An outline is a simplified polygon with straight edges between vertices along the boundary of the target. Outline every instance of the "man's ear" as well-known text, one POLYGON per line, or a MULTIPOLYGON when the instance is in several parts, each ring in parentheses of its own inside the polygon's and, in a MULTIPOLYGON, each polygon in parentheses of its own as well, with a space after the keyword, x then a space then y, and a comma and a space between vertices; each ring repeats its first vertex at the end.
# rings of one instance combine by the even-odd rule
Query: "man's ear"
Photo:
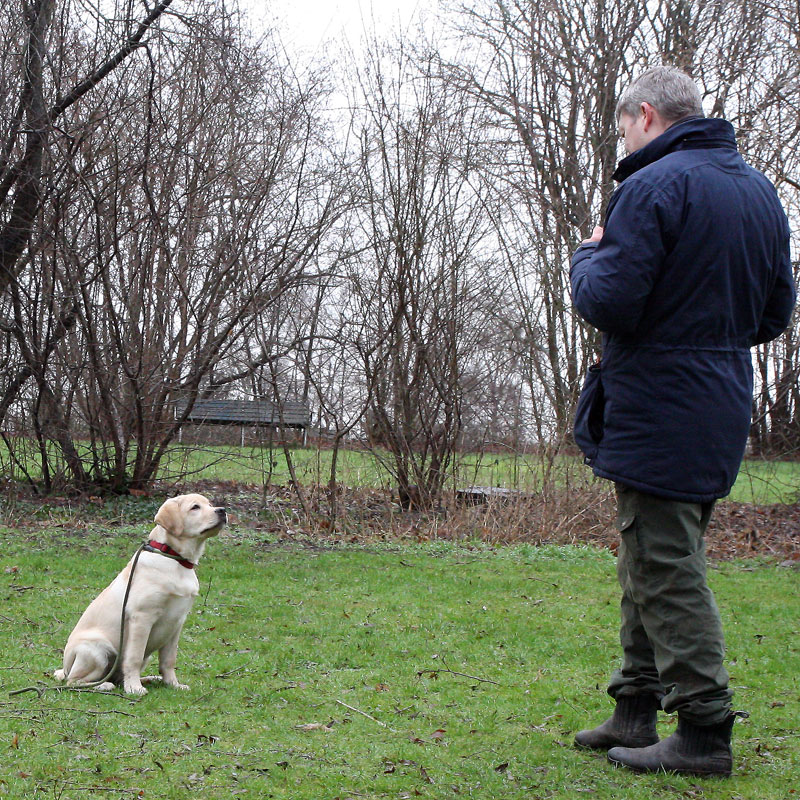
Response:
POLYGON ((174 498, 170 498, 161 506, 156 515, 154 521, 174 536, 181 536, 183 532, 182 517, 178 501, 174 498))
POLYGON ((646 102, 642 102, 640 106, 640 113, 643 118, 643 129, 646 133, 655 120, 655 110, 653 106, 646 102))

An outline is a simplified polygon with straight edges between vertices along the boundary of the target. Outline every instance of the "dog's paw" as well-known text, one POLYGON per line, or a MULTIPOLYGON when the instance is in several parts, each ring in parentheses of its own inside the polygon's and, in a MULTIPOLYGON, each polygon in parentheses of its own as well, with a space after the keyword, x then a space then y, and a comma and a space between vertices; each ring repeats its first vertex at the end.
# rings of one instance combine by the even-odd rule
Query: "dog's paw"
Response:
POLYGON ((148 676, 142 676, 141 681, 143 683, 152 683, 161 682, 163 678, 159 675, 152 675, 148 676))
POLYGON ((176 678, 175 680, 170 681, 164 680, 164 685, 174 689, 185 690, 189 690, 190 687, 188 685, 178 682, 176 678))
POLYGON ((63 668, 59 668, 54 671, 53 675, 54 679, 60 681, 64 681, 66 678, 66 674, 63 668))
POLYGON ((134 684, 125 682, 124 686, 124 690, 127 694, 138 695, 140 696, 148 693, 147 689, 139 683, 140 684, 134 684))
POLYGON ((112 682, 105 682, 96 687, 96 690, 102 692, 110 692, 116 690, 116 685, 112 682))

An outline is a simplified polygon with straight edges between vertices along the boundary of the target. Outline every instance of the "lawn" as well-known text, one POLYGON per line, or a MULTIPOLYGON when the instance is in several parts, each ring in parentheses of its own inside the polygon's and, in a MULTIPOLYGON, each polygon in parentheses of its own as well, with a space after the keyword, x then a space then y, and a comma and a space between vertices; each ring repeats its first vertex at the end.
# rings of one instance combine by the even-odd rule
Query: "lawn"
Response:
MULTIPOLYGON (((550 464, 538 455, 513 453, 459 454, 452 484, 507 487, 536 492, 541 488, 545 475, 561 485, 592 480, 591 470, 583 465, 577 457, 559 456, 550 464)), ((203 446, 195 448, 174 448, 162 467, 162 475, 167 476, 188 472, 191 477, 261 484, 269 480, 274 484, 286 484, 291 480, 283 450, 232 446, 203 446)), ((738 478, 728 499, 737 502, 763 504, 797 502, 800 497, 800 461, 772 461, 749 459, 743 463, 738 478)), ((394 485, 387 467, 388 453, 375 455, 367 451, 343 449, 339 452, 338 481, 347 486, 385 487, 394 485)), ((297 447, 290 450, 298 479, 303 484, 328 483, 332 451, 326 449, 297 447)))
MULTIPOLYGON (((284 450, 280 447, 225 445, 183 445, 175 444, 161 462, 159 478, 166 483, 184 480, 228 481, 255 485, 285 485, 290 483, 291 475, 284 450)), ((540 454, 508 451, 497 453, 458 453, 453 472, 447 483, 451 488, 472 485, 511 488, 536 493, 547 483, 560 487, 584 486, 595 478, 577 456, 561 455, 549 460, 540 454)), ((729 499, 736 502, 761 504, 792 503, 800 501, 800 461, 773 461, 748 459, 743 464, 729 499)), ((395 482, 388 468, 392 457, 382 450, 340 449, 337 463, 337 480, 342 485, 352 487, 385 488, 394 487, 395 482)), ((298 481, 305 485, 327 484, 330 478, 332 451, 326 448, 293 446, 288 449, 298 481)), ((4 444, 0 442, 0 478, 7 477, 24 484, 26 479, 9 457, 4 444)), ((33 460, 26 467, 35 481, 39 475, 34 456, 28 454, 33 460)))
MULTIPOLYGON (((760 562, 719 563, 710 578, 723 612, 736 705, 752 715, 735 727, 735 776, 727 782, 663 775, 638 776, 610 767, 602 756, 577 751, 570 746, 575 730, 603 719, 611 707, 602 687, 616 660, 617 591, 612 555, 592 548, 430 544, 327 549, 282 547, 249 529, 235 526, 210 544, 199 570, 201 592, 184 630, 177 675, 192 688, 186 693, 155 686, 145 698, 53 691, 8 696, 8 691, 36 683, 47 686, 68 634, 84 607, 120 568, 149 530, 149 525, 81 523, 78 515, 22 530, 0 529, 0 744, 4 751, 0 795, 16 798, 273 798, 328 800, 351 798, 623 798, 742 798, 786 800, 797 795, 800 766, 800 661, 798 571, 760 562)), ((665 735, 675 722, 664 717, 659 727, 665 735)), ((140 519, 153 515, 145 502, 140 519)))

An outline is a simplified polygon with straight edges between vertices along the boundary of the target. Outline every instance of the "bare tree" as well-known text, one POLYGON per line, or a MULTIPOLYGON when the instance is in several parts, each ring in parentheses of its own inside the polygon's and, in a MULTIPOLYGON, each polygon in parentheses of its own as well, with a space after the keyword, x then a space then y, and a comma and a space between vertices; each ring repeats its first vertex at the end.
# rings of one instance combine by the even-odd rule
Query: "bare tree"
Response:
MULTIPOLYGON (((443 73, 489 111, 495 121, 486 141, 492 155, 485 177, 496 202, 489 208, 508 267, 505 297, 497 327, 507 329, 506 346, 515 352, 529 391, 539 436, 557 441, 568 431, 581 377, 596 348, 596 337, 570 310, 567 275, 570 254, 601 218, 613 187, 611 177, 617 157, 615 107, 619 90, 638 71, 653 63, 673 63, 692 73, 704 89, 709 113, 726 115, 736 127, 743 155, 775 180, 790 212, 796 214, 798 161, 798 13, 796 3, 783 0, 707 2, 703 0, 665 0, 655 3, 555 0, 544 2, 488 0, 459 7, 453 27, 461 45, 458 58, 450 59, 443 73)), ((757 353, 761 382, 755 412, 757 435, 765 442, 766 426, 785 431, 796 428, 797 338, 792 330, 778 342, 763 346, 757 353)))
MULTIPOLYGON (((181 17, 163 0, 136 18, 128 0, 109 3, 107 17, 74 0, 12 0, 0 9, 0 420, 29 434, 45 487, 63 480, 80 487, 136 488, 151 481, 196 399, 224 392, 305 398, 333 437, 335 458, 327 483, 335 517, 337 449, 355 430, 364 429, 405 496, 433 502, 452 471, 457 448, 468 442, 550 443, 552 458, 567 439, 581 376, 600 344, 595 333, 572 313, 567 280, 569 258, 576 245, 603 216, 618 155, 614 109, 619 90, 637 71, 652 63, 672 62, 691 72, 703 88, 708 112, 732 120, 745 158, 772 177, 793 220, 800 215, 800 14, 795 0, 660 0, 650 3, 562 0, 483 0, 453 5, 447 18, 459 47, 436 37, 368 44, 364 65, 347 73, 353 92, 348 133, 329 135, 328 90, 317 71, 298 77, 271 41, 253 42, 232 6, 208 0, 180 4, 181 17)), ((757 348, 753 443, 762 452, 787 452, 800 446, 800 340, 795 327, 779 340, 757 348)), ((11 449, 17 468, 27 470, 21 451, 11 449)))
POLYGON ((373 44, 361 78, 358 108, 365 109, 357 127, 361 144, 358 177, 363 199, 359 230, 367 246, 355 268, 350 284, 356 308, 353 313, 369 323, 358 346, 370 398, 369 415, 372 441, 387 448, 392 457, 387 465, 398 483, 401 499, 414 497, 418 503, 427 504, 438 498, 448 475, 462 428, 462 396, 470 362, 483 337, 476 302, 485 290, 485 275, 481 270, 488 231, 478 182, 472 111, 464 96, 439 80, 429 44, 415 58, 401 46, 373 44))
MULTIPOLYGON (((24 52, 18 55, 16 48, 10 47, 4 52, 11 62, 3 71, 9 93, 5 102, 10 106, 2 144, 3 155, 0 164, 0 208, 2 212, 2 226, 0 230, 0 294, 6 291, 26 265, 22 258, 42 200, 42 171, 46 155, 57 134, 59 121, 66 111, 111 74, 133 52, 140 46, 144 37, 171 4, 173 0, 160 0, 131 33, 103 42, 96 42, 96 51, 103 54, 98 62, 86 62, 84 79, 67 86, 60 79, 63 75, 46 75, 49 65, 58 68, 67 59, 66 40, 75 12, 70 2, 61 7, 59 23, 51 31, 57 0, 19 0, 4 4, 0 25, 6 33, 6 40, 18 36, 26 39, 24 52), (49 81, 58 93, 53 98, 46 95, 49 81)), ((112 12, 111 19, 122 19, 126 28, 131 28, 130 3, 121 3, 112 12)))
POLYGON ((538 430, 546 439, 562 437, 568 430, 579 377, 585 367, 593 335, 570 312, 566 262, 578 235, 588 233, 602 211, 616 158, 615 88, 628 71, 627 47, 644 14, 643 5, 627 0, 611 6, 602 1, 585 3, 568 0, 549 0, 545 4, 516 0, 511 3, 488 1, 461 7, 455 33, 470 44, 471 63, 457 62, 445 66, 445 77, 481 104, 491 117, 491 128, 487 130, 487 203, 506 265, 505 301, 496 306, 504 311, 498 325, 509 328, 506 342, 520 360, 538 430))
POLYGON ((75 104, 75 114, 93 114, 103 121, 90 132, 63 140, 54 163, 67 165, 41 218, 41 237, 31 252, 36 269, 13 287, 14 329, 25 364, 37 374, 36 390, 31 394, 33 420, 43 440, 55 440, 71 481, 80 486, 105 486, 117 491, 148 485, 195 400, 241 381, 277 355, 268 346, 252 351, 260 317, 286 293, 306 280, 323 232, 336 211, 335 190, 315 157, 316 103, 321 102, 321 86, 301 86, 277 50, 249 41, 234 15, 210 3, 196 4, 194 18, 184 37, 105 83, 102 97, 93 96, 91 111, 75 104), (67 297, 76 319, 61 343, 51 350, 25 348, 25 343, 38 340, 53 316, 52 297, 67 297), (76 439, 88 440, 79 454, 76 439))
MULTIPOLYGON (((3 115, 0 170, 0 328, 6 336, 7 369, 0 402, 0 423, 30 377, 36 380, 40 404, 47 409, 57 429, 63 432, 64 416, 46 384, 41 366, 61 337, 65 336, 77 319, 74 303, 69 299, 58 308, 58 302, 51 297, 51 318, 46 329, 39 328, 35 338, 27 338, 19 323, 25 308, 23 298, 25 291, 19 283, 27 278, 34 253, 29 246, 38 219, 47 202, 50 187, 58 174, 58 166, 49 161, 56 143, 66 138, 62 119, 67 111, 111 75, 136 50, 173 1, 158 2, 138 24, 130 15, 130 4, 121 4, 111 12, 117 24, 104 31, 105 18, 96 18, 91 56, 78 66, 71 59, 77 11, 71 2, 58 6, 54 0, 21 0, 4 4, 0 12, 0 34, 4 38, 1 73, 3 115)), ((67 446, 64 453, 75 469, 79 467, 74 448, 67 446)))

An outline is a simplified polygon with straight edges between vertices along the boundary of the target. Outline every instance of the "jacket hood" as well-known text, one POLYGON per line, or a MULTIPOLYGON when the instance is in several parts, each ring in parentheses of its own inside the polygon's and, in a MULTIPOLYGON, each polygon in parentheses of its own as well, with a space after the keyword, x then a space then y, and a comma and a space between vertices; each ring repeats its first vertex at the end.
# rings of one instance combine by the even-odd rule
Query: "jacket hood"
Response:
POLYGON ((621 182, 642 168, 656 161, 671 152, 684 149, 719 148, 737 149, 733 126, 726 120, 718 118, 691 117, 671 125, 666 131, 646 145, 620 161, 612 178, 621 182))

